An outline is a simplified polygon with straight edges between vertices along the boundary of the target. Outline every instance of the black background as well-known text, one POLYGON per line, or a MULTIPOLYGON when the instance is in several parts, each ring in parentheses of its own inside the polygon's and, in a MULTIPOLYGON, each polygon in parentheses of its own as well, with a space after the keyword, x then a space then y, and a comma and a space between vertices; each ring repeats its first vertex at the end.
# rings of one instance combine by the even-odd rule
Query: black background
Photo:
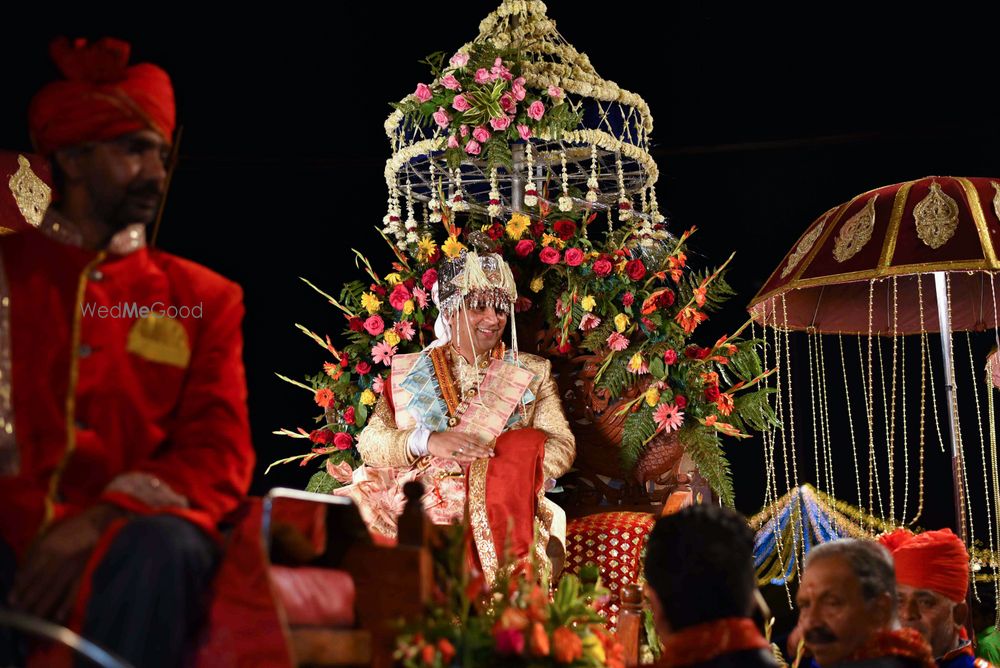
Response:
MULTIPOLYGON (((342 319, 297 277, 302 276, 331 291, 356 274, 350 247, 362 249, 376 261, 385 255, 373 227, 380 224, 385 201, 383 167, 390 150, 382 127, 391 101, 410 93, 428 74, 417 61, 434 50, 453 50, 473 37, 492 3, 357 4, 320 17, 313 7, 284 3, 263 13, 211 19, 199 12, 159 5, 151 17, 133 20, 118 10, 83 17, 40 13, 4 25, 0 147, 28 150, 25 111, 33 91, 56 75, 46 53, 51 36, 116 36, 133 42, 133 60, 160 63, 173 76, 184 137, 159 246, 209 266, 243 285, 246 300, 245 349, 253 433, 259 460, 254 492, 279 484, 303 487, 312 468, 287 467, 262 476, 267 462, 301 452, 300 443, 272 435, 274 428, 310 427, 316 409, 307 393, 278 380, 275 371, 297 378, 317 372, 326 355, 293 327, 298 322, 322 333, 339 333, 342 319)), ((967 5, 916 11, 914 4, 878 15, 841 4, 809 4, 792 11, 745 9, 736 13, 717 4, 682 10, 674 3, 609 3, 605 6, 553 0, 548 7, 562 34, 589 57, 599 73, 646 98, 655 120, 653 153, 661 169, 658 197, 676 232, 696 224, 701 231, 692 241, 694 264, 717 263, 737 249, 729 279, 739 292, 729 308, 704 326, 706 341, 741 324, 744 307, 810 221, 830 207, 870 188, 933 174, 998 176, 997 67, 994 15, 967 5)), ((756 439, 728 446, 735 473, 738 508, 749 514, 764 501, 761 443, 756 439)), ((929 463, 926 527, 949 523, 951 490, 945 455, 929 463)), ((838 469, 853 490, 846 452, 837 447, 838 469)), ((812 480, 811 465, 801 465, 801 480, 812 480)))

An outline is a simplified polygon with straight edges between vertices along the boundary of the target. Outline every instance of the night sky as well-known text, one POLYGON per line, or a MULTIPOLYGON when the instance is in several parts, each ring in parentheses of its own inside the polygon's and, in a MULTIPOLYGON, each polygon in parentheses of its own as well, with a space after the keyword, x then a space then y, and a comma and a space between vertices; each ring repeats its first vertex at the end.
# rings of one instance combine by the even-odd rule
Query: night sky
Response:
MULTIPOLYGON (((56 74, 46 52, 51 36, 117 36, 133 42, 133 60, 161 64, 174 78, 184 139, 158 245, 164 249, 207 265, 243 285, 246 300, 245 345, 253 433, 259 460, 254 492, 276 485, 304 486, 313 468, 290 467, 262 476, 268 461, 299 453, 300 443, 272 435, 274 428, 311 427, 316 407, 305 392, 279 381, 276 372, 297 378, 316 373, 327 357, 293 327, 299 322, 321 333, 339 333, 343 319, 297 277, 304 277, 331 292, 356 275, 350 248, 360 248, 378 264, 384 247, 373 229, 385 214, 383 167, 390 150, 382 127, 389 105, 429 78, 418 60, 435 50, 451 51, 473 37, 492 3, 413 4, 359 3, 319 22, 305 6, 281 5, 282 16, 246 15, 219 20, 179 11, 141 25, 103 17, 37 16, 16 26, 8 21, 0 48, 4 64, 0 147, 28 150, 25 112, 33 91, 56 74)), ((589 56, 599 74, 646 98, 655 119, 653 154, 661 170, 658 198, 675 232, 696 224, 701 231, 691 242, 694 264, 717 263, 738 250, 729 277, 739 295, 704 327, 703 340, 711 340, 743 323, 744 307, 808 224, 825 210, 865 190, 927 175, 1000 176, 994 17, 966 9, 961 15, 943 10, 906 17, 847 13, 842 5, 803 5, 794 13, 749 8, 735 14, 719 5, 678 11, 676 3, 609 3, 607 9, 561 0, 547 3, 564 37, 589 56)), ((763 502, 763 465, 759 439, 729 445, 739 509, 755 513, 763 502)), ((948 464, 935 442, 928 463, 928 505, 924 526, 946 524, 951 516, 948 464)), ((837 470, 854 490, 848 449, 837 446, 837 470)), ((811 465, 803 464, 801 478, 812 481, 811 465)), ((805 458, 811 457, 811 443, 801 445, 805 458)))

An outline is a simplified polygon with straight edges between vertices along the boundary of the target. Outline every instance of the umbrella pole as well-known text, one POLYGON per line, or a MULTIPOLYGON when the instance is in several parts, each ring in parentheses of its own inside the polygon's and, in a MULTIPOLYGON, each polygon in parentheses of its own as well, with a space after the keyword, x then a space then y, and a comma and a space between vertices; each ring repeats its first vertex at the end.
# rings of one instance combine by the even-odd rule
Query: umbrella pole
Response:
POLYGON ((963 470, 964 464, 959 447, 956 421, 957 417, 953 379, 950 341, 951 341, 950 307, 948 298, 945 272, 933 272, 935 283, 941 347, 945 378, 945 392, 948 409, 948 425, 950 438, 956 526, 962 541, 968 543, 965 518, 965 499, 963 483, 963 470))

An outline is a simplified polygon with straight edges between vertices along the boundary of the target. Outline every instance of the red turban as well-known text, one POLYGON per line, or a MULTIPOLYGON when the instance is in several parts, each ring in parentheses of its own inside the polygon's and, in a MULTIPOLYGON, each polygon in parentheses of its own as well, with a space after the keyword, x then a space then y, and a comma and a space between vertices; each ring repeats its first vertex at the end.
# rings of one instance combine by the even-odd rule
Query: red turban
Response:
POLYGON ((969 557, 964 543, 948 528, 915 534, 901 528, 878 539, 891 552, 895 563, 896 580, 898 584, 934 591, 957 603, 966 600, 969 581, 969 557))
POLYGON ((66 79, 49 83, 33 99, 29 108, 29 123, 31 135, 39 152, 48 155, 59 149, 93 141, 103 141, 140 130, 153 130, 169 141, 173 133, 175 122, 174 94, 169 77, 160 67, 149 64, 128 65, 130 44, 108 37, 89 45, 82 39, 71 43, 65 38, 57 38, 50 46, 51 56, 66 79))

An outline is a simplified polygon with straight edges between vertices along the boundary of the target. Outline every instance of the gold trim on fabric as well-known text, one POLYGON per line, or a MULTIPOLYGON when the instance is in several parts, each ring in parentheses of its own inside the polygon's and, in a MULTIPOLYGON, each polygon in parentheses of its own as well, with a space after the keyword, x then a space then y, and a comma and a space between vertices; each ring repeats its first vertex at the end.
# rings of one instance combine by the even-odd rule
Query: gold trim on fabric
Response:
POLYGON ((46 500, 46 508, 45 519, 42 526, 43 531, 53 518, 54 505, 62 475, 76 447, 75 432, 76 428, 75 411, 76 390, 79 377, 79 353, 82 324, 82 304, 85 294, 88 278, 93 269, 105 259, 106 253, 102 250, 82 271, 79 277, 76 298, 73 307, 73 323, 71 339, 69 377, 69 381, 65 405, 66 449, 62 458, 52 475, 46 500))
POLYGON ((993 209, 995 214, 998 219, 1000 219, 1000 185, 995 181, 991 181, 991 185, 992 185, 995 191, 995 195, 992 201, 993 205, 993 209))
POLYGON ((864 248, 871 239, 876 216, 874 207, 878 194, 869 199, 863 208, 852 216, 840 229, 836 237, 832 254, 837 262, 842 263, 853 257, 864 248))
POLYGON ((896 193, 892 211, 884 243, 881 257, 879 263, 879 267, 886 267, 890 266, 894 257, 899 230, 902 218, 909 192, 915 182, 911 181, 902 184, 896 193))
POLYGON ((10 293, 5 270, 2 252, 0 252, 0 475, 16 475, 20 469, 20 458, 14 430, 14 417, 12 401, 12 382, 10 324, 10 293))
MULTIPOLYGON (((969 201, 969 205, 979 236, 984 256, 990 268, 995 269, 1000 268, 1000 264, 995 251, 977 190, 973 184, 966 178, 957 178, 958 182, 963 186, 969 201)), ((994 206, 996 209, 1000 192, 994 199, 994 206)))
MULTIPOLYGON (((935 250, 946 244, 954 235, 958 226, 959 208, 957 202, 951 197, 942 191, 940 184, 936 181, 932 181, 928 194, 915 206, 913 215, 918 237, 926 245, 935 250)), ((975 217, 975 206, 970 197, 970 206, 975 217)))
POLYGON ((127 351, 148 360, 186 369, 189 364, 191 353, 187 332, 177 320, 154 314, 150 314, 134 322, 129 331, 126 346, 127 351))
POLYGON ((455 385, 450 369, 447 351, 442 347, 438 347, 431 350, 429 355, 433 364, 441 395, 447 406, 450 415, 454 416, 457 414, 458 406, 460 401, 456 394, 455 385))
POLYGON ((18 154, 19 169, 9 178, 8 185, 14 199, 22 215, 29 224, 34 227, 39 227, 51 202, 52 190, 47 184, 32 171, 30 163, 26 157, 18 154))
POLYGON ((980 271, 994 269, 986 260, 960 260, 954 261, 931 263, 923 263, 872 269, 800 280, 787 283, 755 299, 747 309, 754 310, 762 303, 774 297, 800 289, 833 285, 838 285, 849 282, 938 271, 980 271))
POLYGON ((825 225, 831 214, 832 209, 824 214, 819 222, 805 235, 801 238, 791 254, 788 257, 785 267, 781 272, 780 276, 783 280, 793 271, 802 259, 813 247, 825 229, 825 225))
POLYGON ((498 558, 492 530, 490 526, 486 502, 486 479, 489 459, 478 459, 471 464, 469 471, 469 491, 467 497, 469 506, 470 522, 472 526, 473 534, 485 578, 488 586, 492 587, 498 571, 498 558))

